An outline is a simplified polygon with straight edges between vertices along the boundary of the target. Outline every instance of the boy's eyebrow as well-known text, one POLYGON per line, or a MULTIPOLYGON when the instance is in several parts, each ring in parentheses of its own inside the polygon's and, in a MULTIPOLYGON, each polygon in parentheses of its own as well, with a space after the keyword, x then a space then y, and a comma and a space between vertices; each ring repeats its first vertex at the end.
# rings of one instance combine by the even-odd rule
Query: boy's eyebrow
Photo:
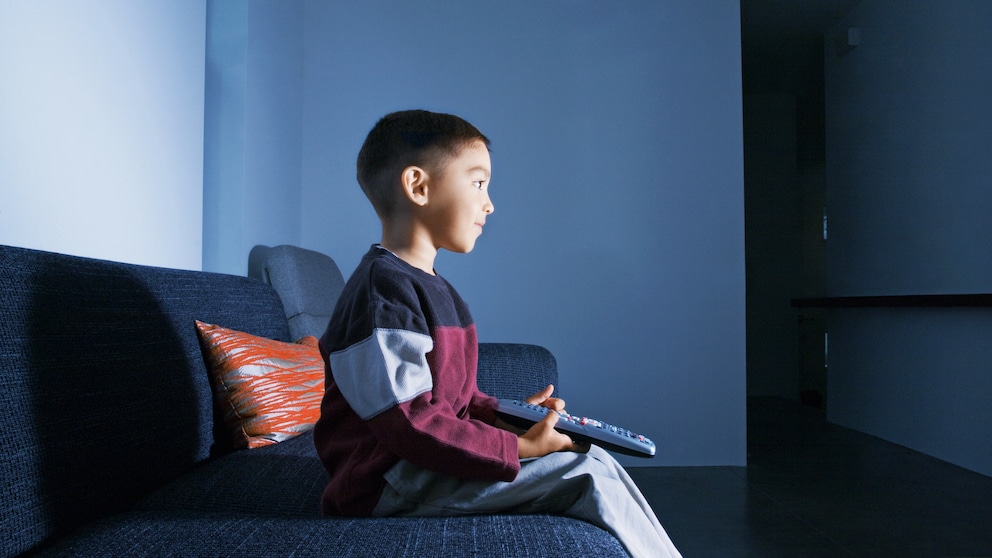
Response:
POLYGON ((486 177, 488 178, 491 174, 490 170, 484 166, 480 165, 468 169, 470 173, 471 172, 476 171, 481 171, 485 173, 486 177))

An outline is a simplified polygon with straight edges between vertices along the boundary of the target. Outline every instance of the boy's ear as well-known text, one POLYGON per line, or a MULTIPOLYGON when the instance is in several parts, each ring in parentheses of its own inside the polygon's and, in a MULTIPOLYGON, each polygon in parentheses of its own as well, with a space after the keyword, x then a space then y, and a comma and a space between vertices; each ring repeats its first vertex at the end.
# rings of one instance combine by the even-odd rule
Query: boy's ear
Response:
POLYGON ((426 205, 428 200, 428 175, 426 171, 420 167, 415 166, 405 167, 401 175, 401 183, 404 194, 408 199, 416 205, 421 207, 426 205))

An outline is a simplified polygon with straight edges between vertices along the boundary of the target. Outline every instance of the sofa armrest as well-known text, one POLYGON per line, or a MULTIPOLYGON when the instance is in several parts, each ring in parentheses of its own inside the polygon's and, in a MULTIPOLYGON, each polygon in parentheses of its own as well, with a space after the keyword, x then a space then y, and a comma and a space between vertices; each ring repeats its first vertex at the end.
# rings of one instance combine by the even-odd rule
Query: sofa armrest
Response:
POLYGON ((478 385, 481 391, 489 395, 502 398, 523 399, 543 389, 550 384, 554 384, 557 392, 558 377, 556 360, 550 351, 540 346, 523 344, 497 343, 479 343, 478 385))

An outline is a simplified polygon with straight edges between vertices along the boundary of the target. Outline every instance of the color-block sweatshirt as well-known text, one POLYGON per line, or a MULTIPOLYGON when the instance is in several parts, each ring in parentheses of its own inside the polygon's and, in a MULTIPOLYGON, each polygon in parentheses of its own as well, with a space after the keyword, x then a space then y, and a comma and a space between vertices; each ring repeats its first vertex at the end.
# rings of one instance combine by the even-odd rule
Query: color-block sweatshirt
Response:
POLYGON ((373 246, 350 278, 341 295, 319 347, 325 362, 325 393, 314 435, 317 451, 331 478, 321 498, 324 515, 370 515, 385 485, 384 474, 402 459, 424 468, 468 480, 512 481, 520 469, 516 435, 494 427, 496 400, 479 391, 476 382, 478 347, 476 329, 466 304, 447 281, 413 267, 381 247, 373 246))

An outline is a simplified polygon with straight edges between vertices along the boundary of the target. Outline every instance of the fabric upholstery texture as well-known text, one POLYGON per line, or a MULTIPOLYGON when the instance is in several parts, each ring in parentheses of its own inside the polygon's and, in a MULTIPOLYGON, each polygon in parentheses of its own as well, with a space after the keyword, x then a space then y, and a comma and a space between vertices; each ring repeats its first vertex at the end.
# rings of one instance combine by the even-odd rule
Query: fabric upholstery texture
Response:
POLYGON ((239 451, 209 462, 149 495, 135 507, 139 510, 160 510, 178 512, 189 512, 193 511, 283 517, 320 518, 320 498, 327 481, 327 475, 317 456, 311 435, 304 434, 281 443, 246 451, 239 451))
POLYGON ((319 338, 324 333, 337 300, 344 286, 345 281, 338 267, 331 257, 319 252, 289 245, 270 247, 260 245, 253 248, 249 256, 249 275, 271 285, 278 293, 283 303, 291 334, 295 338, 311 335, 319 338))
POLYGON ((556 361, 552 353, 543 347, 525 344, 495 343, 480 343, 477 382, 481 391, 496 397, 522 400, 544 389, 550 384, 555 386, 555 396, 558 396, 558 378, 556 361))
POLYGON ((4 426, 0 431, 0 475, 5 489, 0 493, 0 529, 3 553, 14 555, 92 519, 126 509, 145 493, 184 473, 211 456, 229 449, 227 442, 215 443, 212 394, 194 326, 195 318, 269 338, 287 340, 289 335, 279 298, 270 287, 245 277, 131 265, 0 245, 0 415, 4 426))
MULTIPOLYGON (((292 340, 280 295, 264 282, 244 277, 132 265, 0 245, 0 442, 0 558, 29 554, 33 556, 442 556, 519 557, 626 556, 618 542, 606 532, 578 520, 546 516, 478 516, 459 518, 375 519, 319 518, 319 498, 327 479, 309 433, 258 449, 234 451, 215 403, 194 321, 198 320, 278 342, 292 340)), ((553 357, 543 348, 526 345, 481 345, 479 383, 484 391, 499 397, 524 397, 557 380, 553 357)))
POLYGON ((543 515, 525 516, 475 516, 455 518, 307 519, 268 517, 247 519, 243 516, 224 514, 153 513, 139 512, 124 517, 125 521, 112 521, 98 524, 78 535, 61 541, 42 556, 324 556, 360 558, 562 558, 627 556, 618 541, 603 530, 578 520, 543 515), (232 548, 231 540, 239 542, 232 548))
POLYGON ((197 321, 196 326, 218 406, 231 433, 235 448, 256 448, 280 442, 311 430, 319 417, 324 388, 324 366, 316 337, 307 336, 295 343, 276 341, 197 321))

